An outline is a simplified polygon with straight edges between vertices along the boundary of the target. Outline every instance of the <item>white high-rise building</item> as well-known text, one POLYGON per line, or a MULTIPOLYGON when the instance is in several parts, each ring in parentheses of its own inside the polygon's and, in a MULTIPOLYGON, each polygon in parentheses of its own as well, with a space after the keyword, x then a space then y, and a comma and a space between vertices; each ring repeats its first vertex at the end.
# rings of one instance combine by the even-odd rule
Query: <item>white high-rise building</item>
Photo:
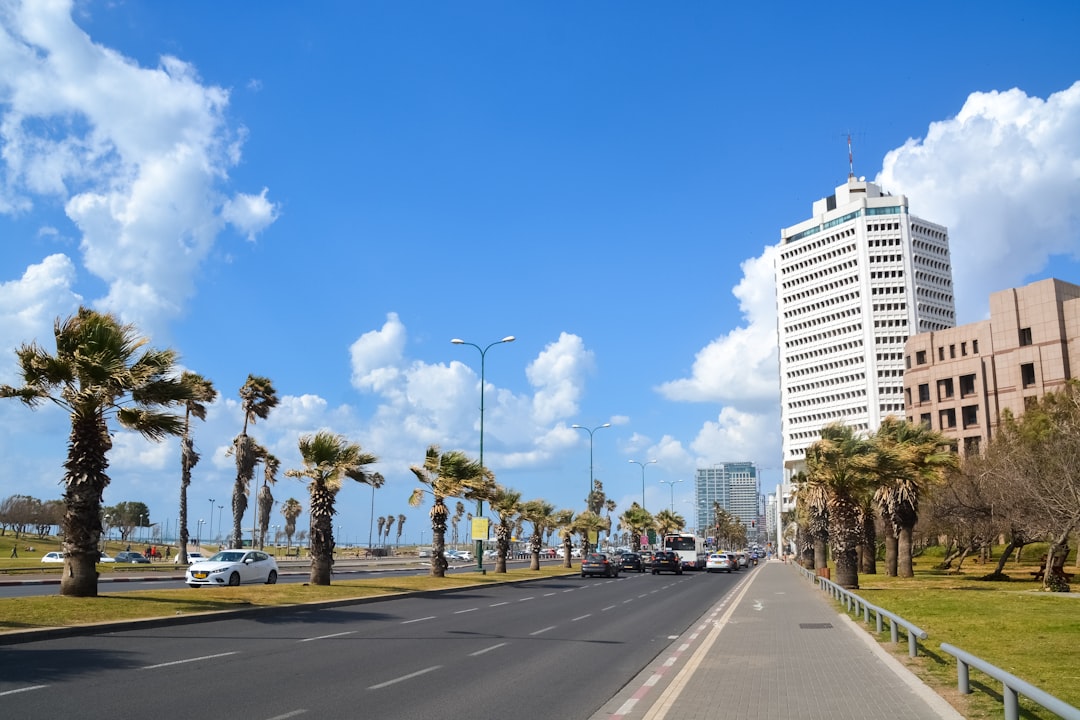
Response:
POLYGON ((709 529, 714 523, 714 504, 717 504, 731 515, 738 518, 747 529, 748 536, 756 532, 756 524, 759 517, 760 494, 758 484, 758 473, 756 465, 751 462, 733 462, 717 464, 709 468, 698 468, 696 472, 695 485, 695 494, 697 509, 697 523, 698 533, 703 536, 710 535, 709 529))
POLYGON ((904 417, 903 372, 904 343, 910 335, 954 327, 955 313, 947 228, 911 215, 906 196, 884 194, 879 186, 853 176, 832 195, 813 203, 812 217, 781 231, 781 247, 776 269, 783 458, 787 475, 802 468, 807 447, 820 438, 821 428, 839 421, 859 432, 874 432, 888 415, 904 417))

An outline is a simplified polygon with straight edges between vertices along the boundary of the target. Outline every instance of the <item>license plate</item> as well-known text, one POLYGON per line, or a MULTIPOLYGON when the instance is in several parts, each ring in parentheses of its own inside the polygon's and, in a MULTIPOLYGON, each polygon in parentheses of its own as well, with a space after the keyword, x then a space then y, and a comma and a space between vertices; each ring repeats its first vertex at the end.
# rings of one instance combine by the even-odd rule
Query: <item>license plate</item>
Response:
POLYGON ((208 573, 204 572, 193 572, 193 577, 197 579, 204 579, 207 577, 208 573))

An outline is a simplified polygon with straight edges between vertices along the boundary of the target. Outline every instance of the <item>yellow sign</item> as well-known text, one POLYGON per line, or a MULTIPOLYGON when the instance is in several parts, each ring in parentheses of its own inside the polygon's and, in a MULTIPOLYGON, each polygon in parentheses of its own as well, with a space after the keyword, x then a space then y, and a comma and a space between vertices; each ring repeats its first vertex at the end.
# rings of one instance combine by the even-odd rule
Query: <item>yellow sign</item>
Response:
POLYGON ((599 534, 599 530, 589 530, 588 535, 589 543, 594 546, 598 546, 599 534))
POLYGON ((489 528, 489 520, 486 518, 472 518, 472 540, 485 540, 488 538, 489 528))

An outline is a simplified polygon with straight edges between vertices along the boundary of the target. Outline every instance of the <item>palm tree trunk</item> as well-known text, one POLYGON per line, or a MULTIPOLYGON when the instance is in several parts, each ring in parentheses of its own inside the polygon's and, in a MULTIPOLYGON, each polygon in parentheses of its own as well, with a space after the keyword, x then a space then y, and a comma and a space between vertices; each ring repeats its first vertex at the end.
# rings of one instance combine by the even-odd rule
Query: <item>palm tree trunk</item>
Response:
POLYGON ((898 536, 894 525, 891 519, 886 517, 883 522, 885 536, 884 540, 885 548, 885 574, 890 577, 896 577, 898 574, 898 536))
POLYGON ((899 529, 897 551, 897 576, 909 578, 914 577, 913 564, 913 545, 912 540, 914 527, 904 524, 899 529))
POLYGON ((530 570, 537 571, 540 569, 540 556, 542 541, 542 534, 538 531, 533 533, 534 534, 531 540, 531 557, 530 570))
POLYGON ((858 521, 859 515, 858 506, 848 498, 840 496, 834 496, 829 505, 830 541, 836 573, 834 582, 846 589, 858 589, 858 557, 857 548, 862 535, 862 528, 858 521))
POLYGON ((73 415, 68 455, 66 462, 64 502, 66 509, 62 523, 64 538, 65 563, 60 585, 60 595, 75 597, 98 597, 98 574, 96 568, 100 555, 99 544, 101 532, 101 497, 110 480, 105 472, 108 465, 106 454, 112 443, 103 419, 97 414, 89 416, 73 415))
POLYGON ((448 564, 445 558, 445 537, 449 512, 442 498, 436 496, 430 515, 432 522, 432 552, 430 576, 435 577, 445 577, 446 569, 448 564))
POLYGON ((506 573, 506 557, 509 551, 510 533, 510 528, 501 523, 495 526, 496 544, 498 548, 495 567, 495 573, 506 573))
POLYGON ((860 573, 869 575, 876 574, 876 519, 872 510, 864 507, 862 515, 863 523, 863 529, 860 556, 860 573))
POLYGON ((823 568, 827 567, 828 556, 827 549, 827 539, 822 536, 815 535, 813 538, 813 569, 817 570, 823 568))
POLYGON ((310 585, 330 586, 334 546, 332 526, 333 505, 334 495, 325 488, 320 482, 312 481, 310 486, 311 504, 311 529, 310 534, 311 556, 310 585))
POLYGON ((568 532, 563 539, 564 557, 564 562, 563 567, 568 569, 573 567, 571 553, 572 537, 568 532))

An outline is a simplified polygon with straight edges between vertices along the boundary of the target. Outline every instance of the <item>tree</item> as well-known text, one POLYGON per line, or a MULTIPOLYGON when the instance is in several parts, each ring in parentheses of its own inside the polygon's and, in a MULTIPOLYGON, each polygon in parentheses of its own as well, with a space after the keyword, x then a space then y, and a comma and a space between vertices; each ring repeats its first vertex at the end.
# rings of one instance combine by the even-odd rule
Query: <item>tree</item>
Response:
POLYGON ((388 542, 392 527, 394 525, 396 518, 392 515, 388 515, 385 519, 385 537, 384 546, 388 546, 390 544, 388 542))
POLYGON ((616 510, 617 506, 616 502, 609 498, 604 503, 604 509, 606 512, 606 519, 608 527, 608 544, 612 545, 613 543, 611 535, 612 521, 612 513, 616 510))
POLYGON ((150 515, 148 507, 145 503, 136 501, 125 501, 103 509, 103 517, 108 516, 108 524, 119 529, 122 540, 126 542, 134 537, 136 528, 148 527, 150 515))
POLYGON ((821 438, 809 447, 806 455, 807 483, 812 493, 824 493, 827 505, 830 544, 836 569, 835 583, 849 589, 858 589, 858 549, 862 536, 860 508, 863 498, 871 486, 872 472, 866 458, 871 454, 871 444, 865 439, 858 436, 852 428, 835 422, 821 429, 821 438))
POLYGON ((291 546, 292 538, 296 528, 296 521, 302 512, 302 507, 298 500, 294 498, 289 498, 282 504, 281 513, 285 519, 285 532, 287 539, 287 554, 291 546))
POLYGON ((563 568, 572 568, 572 542, 573 536, 577 529, 576 521, 577 517, 573 511, 568 509, 565 509, 555 512, 555 527, 559 531, 563 550, 563 568))
POLYGON ((377 529, 377 538, 380 545, 382 545, 382 541, 386 519, 385 517, 379 516, 376 521, 377 529))
POLYGON ((396 544, 400 547, 402 532, 403 534, 403 527, 406 520, 406 515, 400 513, 397 517, 397 525, 396 544))
POLYGON ((495 573, 506 573, 506 562, 510 547, 513 525, 521 509, 521 493, 512 489, 497 486, 489 499, 489 506, 498 519, 495 530, 497 553, 495 573))
POLYGON ((184 371, 181 375, 181 383, 187 388, 189 396, 184 403, 184 414, 183 427, 180 439, 181 443, 181 479, 179 513, 179 537, 178 562, 187 565, 187 547, 189 542, 188 527, 188 513, 187 490, 190 485, 192 471, 200 459, 200 455, 196 452, 191 431, 192 418, 205 422, 207 409, 206 405, 213 402, 218 394, 211 381, 194 372, 184 371))
POLYGON ((551 504, 539 498, 522 503, 520 513, 521 518, 533 524, 533 533, 530 540, 531 560, 530 569, 535 571, 540 569, 540 556, 545 532, 554 527, 555 522, 554 517, 555 507, 551 504))
POLYGON ((661 536, 678 531, 686 526, 686 522, 684 517, 668 509, 663 509, 654 516, 655 523, 655 527, 661 536))
POLYGON ((591 510, 586 510, 576 516, 574 525, 575 529, 582 537, 582 554, 583 556, 593 549, 592 539, 595 537, 598 545, 601 530, 602 531, 610 529, 610 525, 606 519, 597 513, 591 510))
POLYGON ((276 475, 280 466, 280 459, 268 452, 264 452, 262 459, 264 471, 264 479, 257 498, 258 520, 259 548, 263 549, 270 522, 270 515, 275 501, 269 486, 276 484, 276 475))
POLYGON ((449 512, 444 501, 451 497, 462 497, 467 500, 490 496, 494 481, 490 472, 477 461, 473 461, 460 451, 441 452, 439 446, 432 445, 427 448, 423 465, 411 466, 410 470, 421 484, 412 493, 409 500, 411 506, 416 507, 422 504, 425 492, 433 497, 433 506, 429 514, 432 522, 432 554, 430 575, 434 577, 444 577, 447 564, 445 557, 445 536, 449 512))
POLYGON ((271 411, 279 402, 275 389, 268 378, 250 374, 239 392, 244 419, 241 433, 235 438, 230 452, 234 455, 237 469, 237 474, 232 496, 233 528, 232 546, 238 548, 243 547, 241 522, 248 505, 248 497, 256 466, 264 452, 247 433, 248 426, 256 423, 257 419, 266 419, 271 411))
POLYGON ((874 493, 874 503, 880 512, 886 527, 886 575, 913 577, 912 535, 919 516, 919 503, 925 493, 943 483, 947 477, 959 468, 959 457, 951 451, 947 438, 922 424, 915 424, 890 416, 884 420, 872 440, 873 452, 877 455, 876 464, 878 485, 874 493))
POLYGON ((311 525, 310 531, 311 563, 310 584, 315 585, 330 585, 334 546, 332 518, 336 512, 335 500, 346 478, 368 485, 371 476, 364 470, 366 466, 379 461, 374 455, 363 452, 359 444, 350 442, 343 436, 322 430, 314 434, 301 436, 298 446, 304 468, 286 471, 286 477, 306 478, 309 488, 311 525))
POLYGON ((630 533, 632 540, 632 546, 635 551, 640 550, 643 544, 642 539, 650 528, 654 526, 654 520, 651 514, 634 501, 630 507, 619 516, 620 525, 630 533))
POLYGON ((452 539, 455 546, 459 545, 459 526, 460 520, 465 516, 465 506, 463 502, 457 501, 455 504, 455 511, 451 519, 452 527, 452 539))
POLYGON ((62 524, 65 564, 60 586, 61 596, 97 597, 97 566, 102 519, 101 501, 109 480, 107 455, 112 446, 110 420, 155 442, 182 432, 182 421, 172 410, 187 399, 188 390, 178 378, 175 351, 150 349, 132 325, 122 324, 113 316, 81 307, 75 315, 54 324, 56 355, 51 355, 36 344, 23 344, 16 351, 22 387, 0 386, 0 397, 17 398, 31 409, 48 400, 69 411, 71 424, 63 484, 65 511, 62 524))

